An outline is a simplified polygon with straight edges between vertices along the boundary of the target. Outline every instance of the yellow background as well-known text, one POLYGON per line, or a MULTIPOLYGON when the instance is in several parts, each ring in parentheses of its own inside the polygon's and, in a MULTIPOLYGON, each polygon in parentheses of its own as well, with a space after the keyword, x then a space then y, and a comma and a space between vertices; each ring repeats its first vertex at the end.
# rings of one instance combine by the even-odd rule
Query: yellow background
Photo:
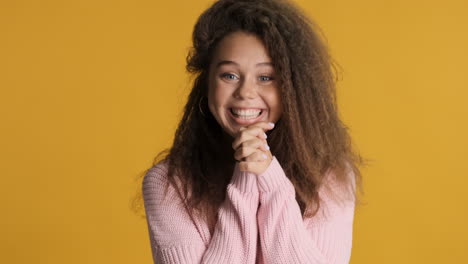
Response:
MULTIPOLYGON (((162 149, 169 146, 189 88, 184 62, 193 25, 199 14, 212 2, 207 0, 189 1, 4 1, 0 2, 0 60, 1 168, 0 263, 152 263, 146 222, 130 210, 130 200, 138 187, 137 176, 151 165, 154 156, 162 149)), ((468 124, 468 73, 468 2, 464 0, 426 1, 323 0, 324 1, 296 1, 318 22, 327 36, 332 53, 344 70, 338 91, 341 115, 350 128, 357 147, 364 156, 375 161, 364 172, 367 205, 356 210, 352 263, 468 263, 468 178, 468 124)))

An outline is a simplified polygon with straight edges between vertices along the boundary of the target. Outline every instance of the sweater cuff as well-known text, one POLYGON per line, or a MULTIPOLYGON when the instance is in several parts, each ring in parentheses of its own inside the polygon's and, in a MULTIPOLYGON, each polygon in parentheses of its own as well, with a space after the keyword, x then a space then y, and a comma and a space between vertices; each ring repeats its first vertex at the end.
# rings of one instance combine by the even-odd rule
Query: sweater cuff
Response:
POLYGON ((288 190, 288 189, 294 193, 295 191, 294 185, 292 183, 287 177, 284 172, 284 171, 274 155, 270 164, 266 170, 262 173, 258 175, 258 186, 261 192, 271 192, 281 190, 288 190))
POLYGON ((257 176, 253 173, 242 171, 240 171, 238 164, 239 163, 236 163, 233 174, 230 184, 243 193, 247 193, 258 194, 257 180, 257 176))

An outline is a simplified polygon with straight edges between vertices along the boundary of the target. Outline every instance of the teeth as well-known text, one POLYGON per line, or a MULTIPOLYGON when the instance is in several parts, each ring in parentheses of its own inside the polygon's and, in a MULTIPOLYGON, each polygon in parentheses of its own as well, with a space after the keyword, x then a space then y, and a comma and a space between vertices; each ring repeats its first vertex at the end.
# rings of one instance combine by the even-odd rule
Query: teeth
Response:
POLYGON ((261 111, 262 110, 254 109, 236 109, 232 108, 232 112, 238 115, 258 115, 261 111))
POLYGON ((231 110, 233 114, 243 119, 249 119, 254 118, 259 116, 261 112, 261 110, 255 109, 236 109, 232 108, 231 110))

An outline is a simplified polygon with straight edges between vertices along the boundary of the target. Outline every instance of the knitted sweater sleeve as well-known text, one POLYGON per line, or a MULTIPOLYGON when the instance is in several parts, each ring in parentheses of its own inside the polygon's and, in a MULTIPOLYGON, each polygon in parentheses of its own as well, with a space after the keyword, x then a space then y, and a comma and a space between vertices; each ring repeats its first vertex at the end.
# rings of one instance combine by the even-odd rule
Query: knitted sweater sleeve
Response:
MULTIPOLYGON (((316 264, 320 263, 333 264, 349 263, 352 244, 352 231, 354 211, 354 200, 339 204, 331 199, 328 192, 320 190, 321 206, 317 216, 311 220, 304 221, 298 204, 295 198, 295 189, 292 183, 286 176, 277 159, 273 157, 271 164, 264 173, 258 175, 258 184, 260 192, 260 205, 258 213, 258 220, 262 258, 267 264, 280 263, 287 263, 316 264)), ((335 191, 341 191, 335 186, 335 191)))
POLYGON ((228 187, 225 199, 218 212, 217 222, 214 228, 213 235, 211 236, 206 223, 199 220, 195 221, 193 216, 189 214, 184 204, 174 188, 170 186, 166 196, 164 190, 167 180, 167 169, 163 166, 157 165, 148 171, 143 181, 143 197, 154 263, 160 264, 207 263, 255 263, 258 233, 256 213, 258 208, 259 198, 256 175, 240 172, 237 164, 228 187))

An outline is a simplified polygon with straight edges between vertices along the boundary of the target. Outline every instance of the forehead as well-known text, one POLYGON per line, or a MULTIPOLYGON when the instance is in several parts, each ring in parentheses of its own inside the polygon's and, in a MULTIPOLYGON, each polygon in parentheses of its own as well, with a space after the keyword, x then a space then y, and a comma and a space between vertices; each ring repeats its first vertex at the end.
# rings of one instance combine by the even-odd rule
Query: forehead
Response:
POLYGON ((222 39, 218 44, 215 51, 212 63, 216 64, 221 61, 233 61, 239 64, 255 64, 267 62, 271 62, 268 52, 261 39, 256 35, 244 32, 235 32, 229 34, 222 39))

